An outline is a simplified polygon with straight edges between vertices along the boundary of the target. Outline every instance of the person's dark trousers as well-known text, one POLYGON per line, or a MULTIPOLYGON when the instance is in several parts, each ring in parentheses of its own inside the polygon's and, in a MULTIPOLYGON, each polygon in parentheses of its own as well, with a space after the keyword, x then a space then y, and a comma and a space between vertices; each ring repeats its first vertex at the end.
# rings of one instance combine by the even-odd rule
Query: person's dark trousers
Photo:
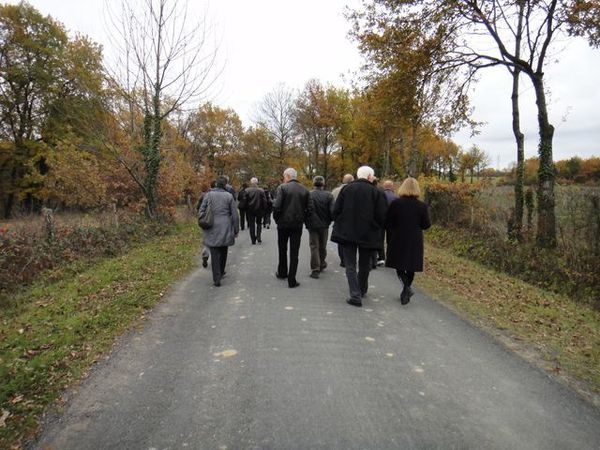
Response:
POLYGON ((225 271, 226 261, 227 263, 228 248, 226 245, 221 247, 210 247, 211 264, 213 279, 214 284, 220 284, 221 280, 225 271))
POLYGON ((309 242, 311 258, 310 259, 310 265, 311 271, 320 271, 326 268, 326 259, 327 253, 326 248, 329 228, 322 228, 318 229, 311 229, 309 232, 309 242))
POLYGON ((378 254, 378 260, 382 260, 385 261, 385 240, 386 234, 385 230, 382 230, 381 235, 381 247, 377 250, 378 254))
POLYGON ((277 272, 277 277, 284 278, 287 276, 289 286, 294 286, 296 283, 296 276, 298 264, 298 258, 302 232, 302 228, 278 228, 278 240, 279 262, 277 272), (290 244, 290 251, 289 270, 288 267, 287 252, 288 240, 290 244))
POLYGON ((257 240, 261 243, 262 221, 262 215, 256 215, 252 212, 248 211, 247 213, 247 217, 250 235, 252 244, 255 244, 257 240))
POLYGON ((403 284, 405 289, 409 288, 412 284, 413 280, 414 280, 415 272, 403 270, 396 269, 397 276, 401 280, 403 284))
POLYGON ((340 244, 337 245, 338 249, 338 255, 340 260, 340 264, 343 268, 345 265, 344 261, 343 248, 341 244, 340 244))
POLYGON ((271 223, 271 212, 268 212, 264 214, 263 219, 263 226, 268 227, 270 227, 271 223))
POLYGON ((355 244, 348 243, 342 244, 342 248, 350 294, 350 300, 357 303, 361 303, 362 296, 366 294, 368 289, 368 279, 371 266, 371 260, 373 253, 373 249, 362 248, 355 244), (357 270, 357 250, 358 252, 358 273, 357 270))
POLYGON ((246 219, 246 211, 241 209, 239 211, 240 225, 240 229, 243 230, 245 229, 246 219))

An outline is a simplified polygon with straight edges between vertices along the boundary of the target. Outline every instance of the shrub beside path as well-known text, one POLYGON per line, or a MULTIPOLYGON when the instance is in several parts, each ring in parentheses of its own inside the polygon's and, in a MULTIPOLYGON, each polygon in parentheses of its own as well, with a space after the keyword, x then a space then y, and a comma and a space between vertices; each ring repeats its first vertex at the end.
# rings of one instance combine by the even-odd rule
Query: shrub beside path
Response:
POLYGON ((307 233, 303 236, 299 275, 300 287, 292 290, 274 276, 276 261, 276 231, 265 229, 262 245, 250 245, 248 234, 243 234, 230 252, 227 275, 221 288, 212 287, 209 270, 200 268, 179 284, 162 304, 153 311, 145 327, 124 337, 108 360, 98 365, 82 385, 67 394, 63 412, 48 419, 36 448, 76 449, 87 448, 220 448, 344 449, 453 448, 587 449, 600 447, 600 411, 563 385, 509 351, 504 346, 418 291, 408 306, 400 306, 399 285, 392 270, 378 269, 371 274, 369 292, 361 309, 346 305, 347 285, 334 248, 330 243, 329 267, 318 280, 309 279, 307 233))

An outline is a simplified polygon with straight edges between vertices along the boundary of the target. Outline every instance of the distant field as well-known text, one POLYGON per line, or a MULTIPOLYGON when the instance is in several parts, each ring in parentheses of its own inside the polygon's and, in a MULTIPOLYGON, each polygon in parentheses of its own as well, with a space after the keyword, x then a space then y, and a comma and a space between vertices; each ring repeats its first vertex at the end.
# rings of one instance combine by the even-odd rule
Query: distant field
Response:
MULTIPOLYGON (((592 225, 593 218, 598 216, 599 211, 595 209, 591 199, 600 199, 600 187, 593 186, 572 185, 568 186, 556 186, 555 192, 557 228, 559 244, 563 244, 570 239, 581 235, 586 228, 592 225)), ((485 208, 494 227, 499 233, 506 233, 508 219, 510 212, 510 208, 514 206, 514 186, 492 186, 483 189, 480 199, 485 208)), ((534 234, 537 217, 534 206, 533 225, 534 234)))

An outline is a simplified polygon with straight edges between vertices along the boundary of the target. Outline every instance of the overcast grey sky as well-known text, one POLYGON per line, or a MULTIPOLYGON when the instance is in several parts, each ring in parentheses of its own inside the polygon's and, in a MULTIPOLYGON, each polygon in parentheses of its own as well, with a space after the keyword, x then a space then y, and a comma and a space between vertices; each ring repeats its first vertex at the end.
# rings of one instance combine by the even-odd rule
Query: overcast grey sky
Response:
MULTIPOLYGON (((359 68, 361 59, 353 43, 347 37, 349 25, 343 16, 344 6, 357 7, 361 2, 356 0, 211 0, 206 10, 206 1, 189 1, 193 14, 201 15, 207 12, 220 44, 220 57, 225 69, 211 100, 223 107, 232 107, 248 127, 257 103, 280 82, 299 90, 311 77, 343 87, 359 68)), ((555 161, 577 155, 583 157, 600 156, 600 50, 592 50, 582 40, 571 40, 563 44, 564 49, 557 53, 556 61, 547 67, 546 80, 549 91, 550 118, 556 128, 554 151, 555 161)), ((475 120, 486 123, 480 128, 480 134, 472 138, 465 131, 454 135, 454 140, 466 150, 475 143, 489 153, 492 167, 505 167, 516 158, 511 128, 510 98, 511 80, 505 69, 498 68, 482 73, 481 80, 471 96, 475 120)), ((33 6, 63 23, 69 31, 85 33, 106 47, 108 43, 104 21, 104 0, 29 0, 33 6)), ((530 83, 524 77, 521 81, 523 128, 526 133, 526 157, 535 156, 537 149, 537 132, 535 103, 530 83)))

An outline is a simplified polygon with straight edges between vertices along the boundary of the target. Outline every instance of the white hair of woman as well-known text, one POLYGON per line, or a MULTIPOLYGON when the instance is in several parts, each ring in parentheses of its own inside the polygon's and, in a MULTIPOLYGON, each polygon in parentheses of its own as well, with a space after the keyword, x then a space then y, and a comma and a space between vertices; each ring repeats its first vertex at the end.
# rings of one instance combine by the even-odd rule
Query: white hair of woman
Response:
POLYGON ((258 178, 254 177, 250 179, 250 183, 255 186, 258 185, 258 178))
POLYGON ((286 177, 286 176, 290 178, 291 180, 295 180, 297 177, 297 171, 293 168, 288 168, 283 172, 283 176, 286 177))
POLYGON ((360 179, 366 179, 370 181, 374 176, 375 174, 374 169, 368 166, 361 166, 357 171, 357 178, 360 179))

